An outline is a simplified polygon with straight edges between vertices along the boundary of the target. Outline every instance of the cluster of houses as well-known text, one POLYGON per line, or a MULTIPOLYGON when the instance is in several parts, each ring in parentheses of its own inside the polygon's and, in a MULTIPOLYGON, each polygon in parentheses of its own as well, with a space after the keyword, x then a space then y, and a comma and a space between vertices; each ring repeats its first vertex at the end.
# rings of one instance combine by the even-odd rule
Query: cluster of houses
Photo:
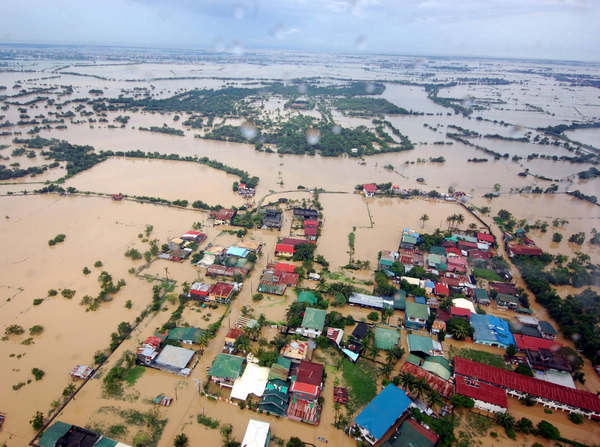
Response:
POLYGON ((262 274, 258 288, 259 293, 264 293, 282 296, 288 287, 295 287, 299 281, 299 274, 295 272, 296 266, 292 264, 281 262, 268 264, 262 274))
POLYGON ((184 376, 188 376, 193 368, 192 364, 196 354, 196 351, 178 346, 178 344, 186 344, 190 345, 197 344, 204 333, 203 329, 187 327, 177 327, 169 330, 167 334, 147 337, 144 341, 138 348, 136 354, 136 362, 142 365, 184 376))
POLYGON ((162 253, 158 255, 158 259, 167 259, 175 262, 179 262, 191 255, 194 250, 203 242, 207 239, 207 235, 198 231, 190 230, 179 237, 171 239, 168 243, 168 252, 162 253))

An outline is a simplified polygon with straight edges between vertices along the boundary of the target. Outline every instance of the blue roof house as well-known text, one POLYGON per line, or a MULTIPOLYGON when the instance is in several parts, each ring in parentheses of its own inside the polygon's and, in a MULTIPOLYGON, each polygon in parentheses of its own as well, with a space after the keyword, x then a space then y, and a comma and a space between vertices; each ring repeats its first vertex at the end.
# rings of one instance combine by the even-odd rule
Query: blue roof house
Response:
POLYGON ((234 256, 242 258, 246 258, 249 253, 249 250, 240 247, 234 246, 230 246, 227 250, 227 255, 232 256, 234 256))
POLYGON ((369 444, 373 445, 379 441, 390 431, 389 435, 393 434, 390 430, 412 404, 412 402, 406 394, 399 388, 389 383, 386 388, 371 401, 361 412, 354 421, 362 436, 369 444))
POLYGON ((470 320, 470 324, 474 329, 474 333, 473 338, 475 343, 483 344, 505 348, 512 344, 517 345, 511 332, 507 321, 503 319, 490 315, 480 314, 472 314, 470 320))

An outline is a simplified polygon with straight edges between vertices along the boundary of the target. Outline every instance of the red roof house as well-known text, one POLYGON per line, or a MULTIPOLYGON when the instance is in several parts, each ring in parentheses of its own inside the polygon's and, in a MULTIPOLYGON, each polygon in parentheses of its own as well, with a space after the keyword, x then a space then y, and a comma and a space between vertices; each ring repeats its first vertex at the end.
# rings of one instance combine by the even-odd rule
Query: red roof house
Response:
POLYGON ((290 256, 294 254, 295 252, 295 247, 292 245, 281 243, 280 244, 276 244, 275 250, 275 254, 277 255, 290 256))
POLYGON ((471 312, 469 309, 457 307, 455 306, 451 306, 450 313, 452 317, 458 317, 463 318, 469 320, 471 316, 471 312))
POLYGON ((436 283, 435 288, 435 294, 439 296, 444 296, 446 297, 450 295, 449 287, 444 284, 440 283, 436 283))
POLYGON ((235 215, 236 214, 236 210, 230 209, 221 209, 219 210, 211 211, 209 215, 210 215, 210 217, 215 219, 215 221, 227 222, 231 220, 235 215))
POLYGON ((479 242, 491 244, 494 244, 494 238, 492 234, 482 233, 478 232, 477 234, 477 238, 479 242))
POLYGON ((593 393, 575 389, 530 377, 480 363, 456 356, 454 360, 456 375, 474 378, 480 381, 496 386, 552 401, 560 404, 596 413, 600 418, 600 398, 593 393))
POLYGON ((364 184, 363 186, 363 190, 366 196, 370 196, 374 195, 377 190, 377 186, 374 184, 364 184))
POLYGON ((513 245, 509 246, 509 250, 512 255, 540 256, 543 255, 543 251, 539 247, 535 247, 524 245, 513 245))
POLYGON ((528 350, 533 351, 538 351, 542 349, 554 352, 558 351, 562 346, 562 345, 552 340, 525 335, 519 334, 513 334, 516 344, 517 348, 522 351, 528 350))
POLYGON ((304 222, 304 227, 317 227, 319 226, 319 222, 316 220, 305 219, 304 222))
POLYGON ((304 230, 304 235, 308 237, 313 237, 317 236, 318 232, 318 229, 315 227, 305 227, 304 230))
POLYGON ((442 379, 436 375, 431 373, 420 367, 406 361, 402 366, 400 370, 403 373, 408 373, 416 377, 425 379, 428 385, 433 389, 440 393, 443 397, 448 398, 453 394, 453 385, 449 382, 442 379))
POLYGON ((316 242, 303 239, 285 237, 281 239, 280 243, 283 244, 290 245, 294 246, 302 244, 316 244, 314 243, 316 242))
POLYGON ((307 361, 301 361, 298 371, 297 378, 297 382, 319 386, 321 385, 323 377, 324 371, 323 365, 307 361))
POLYGON ((220 301, 227 301, 230 299, 233 292, 234 286, 231 284, 223 282, 218 282, 212 286, 209 293, 210 299, 220 301))
POLYGON ((286 263, 278 262, 275 266, 275 271, 279 272, 294 273, 296 268, 296 266, 295 265, 286 263))
POLYGON ((504 389, 488 384, 484 382, 472 381, 467 382, 463 376, 456 376, 455 381, 455 392, 464 396, 504 408, 508 408, 508 401, 506 393, 504 389))

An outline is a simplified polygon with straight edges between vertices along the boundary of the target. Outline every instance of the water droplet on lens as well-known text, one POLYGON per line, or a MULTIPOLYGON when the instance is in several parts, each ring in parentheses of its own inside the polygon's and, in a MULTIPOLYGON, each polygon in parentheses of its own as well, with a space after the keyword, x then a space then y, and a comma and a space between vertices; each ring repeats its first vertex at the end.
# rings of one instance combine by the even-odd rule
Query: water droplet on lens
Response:
POLYGON ((245 13, 244 9, 241 5, 237 5, 234 7, 233 14, 234 18, 235 18, 238 20, 240 20, 244 18, 245 13))
POLYGON ((279 40, 280 40, 283 38, 284 32, 284 28, 282 24, 278 24, 272 29, 271 34, 272 36, 279 40))
POLYGON ((319 130, 313 128, 309 128, 306 132, 306 139, 308 144, 311 145, 315 145, 319 143, 320 135, 320 134, 319 130))
POLYGON ((231 51, 234 55, 239 56, 243 55, 244 51, 244 49, 241 44, 237 41, 234 41, 233 44, 231 51))
POLYGON ((340 135, 342 130, 342 128, 338 125, 334 125, 332 129, 332 132, 336 135, 340 135))
POLYGON ((355 43, 355 45, 358 50, 364 50, 366 47, 366 36, 362 35, 360 35, 356 38, 355 43))
POLYGON ((219 37, 215 39, 214 44, 214 50, 217 52, 221 52, 225 51, 225 46, 224 42, 222 38, 219 37))
POLYGON ((299 84, 297 88, 298 92, 301 94, 306 94, 307 90, 307 88, 305 84, 299 84))
POLYGON ((365 87, 365 89, 367 93, 372 94, 375 90, 375 84, 372 82, 368 82, 365 87))
POLYGON ((250 140, 256 137, 258 131, 257 130, 255 126, 250 122, 246 121, 240 126, 240 130, 244 138, 250 140))

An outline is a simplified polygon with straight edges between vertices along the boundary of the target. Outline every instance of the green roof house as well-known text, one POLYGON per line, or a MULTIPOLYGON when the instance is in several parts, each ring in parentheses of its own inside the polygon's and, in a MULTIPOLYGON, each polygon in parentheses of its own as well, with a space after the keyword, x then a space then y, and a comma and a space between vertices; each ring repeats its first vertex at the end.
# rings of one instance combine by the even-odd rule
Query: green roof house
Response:
POLYGON ((222 386, 232 387, 235 380, 241 376, 243 370, 244 358, 224 353, 219 353, 215 359, 208 373, 212 381, 222 386))
POLYGON ((448 361, 445 357, 441 356, 431 356, 427 357, 425 361, 421 367, 429 372, 430 372, 447 381, 451 375, 451 369, 448 361))
POLYGON ((170 329, 166 338, 167 342, 171 341, 178 342, 186 344, 197 344, 199 340, 205 332, 205 331, 199 328, 185 327, 175 327, 177 328, 170 329))
POLYGON ((318 301, 318 300, 314 293, 310 291, 303 291, 298 294, 297 302, 302 302, 306 303, 311 306, 316 305, 318 301))
POLYGON ((405 291, 401 289, 393 296, 394 302, 394 309, 397 310, 405 310, 406 306, 406 291, 405 291))
POLYGON ((296 333, 297 333, 306 337, 313 338, 319 337, 322 334, 325 322, 326 315, 326 311, 322 309, 312 308, 308 307, 310 308, 306 308, 304 316, 302 323, 300 327, 296 329, 296 333))
POLYGON ((424 327, 429 316, 429 308, 426 304, 422 304, 411 302, 406 302, 405 319, 405 323, 407 327, 416 328, 418 329, 424 327))
POLYGON ((474 297, 477 303, 480 304, 489 305, 490 303, 490 298, 488 293, 487 290, 479 288, 475 288, 474 291, 474 297))
POLYGON ((434 352, 434 344, 433 340, 429 337, 415 334, 408 334, 407 338, 408 344, 409 352, 423 357, 432 355, 434 352))
POLYGON ((390 350, 395 347, 398 343, 400 335, 397 330, 378 327, 375 327, 374 342, 376 348, 386 350, 390 350))
POLYGON ((516 296, 505 294, 499 293, 496 297, 496 301, 497 305, 501 307, 505 307, 511 309, 516 310, 519 305, 519 298, 515 297, 516 296))

